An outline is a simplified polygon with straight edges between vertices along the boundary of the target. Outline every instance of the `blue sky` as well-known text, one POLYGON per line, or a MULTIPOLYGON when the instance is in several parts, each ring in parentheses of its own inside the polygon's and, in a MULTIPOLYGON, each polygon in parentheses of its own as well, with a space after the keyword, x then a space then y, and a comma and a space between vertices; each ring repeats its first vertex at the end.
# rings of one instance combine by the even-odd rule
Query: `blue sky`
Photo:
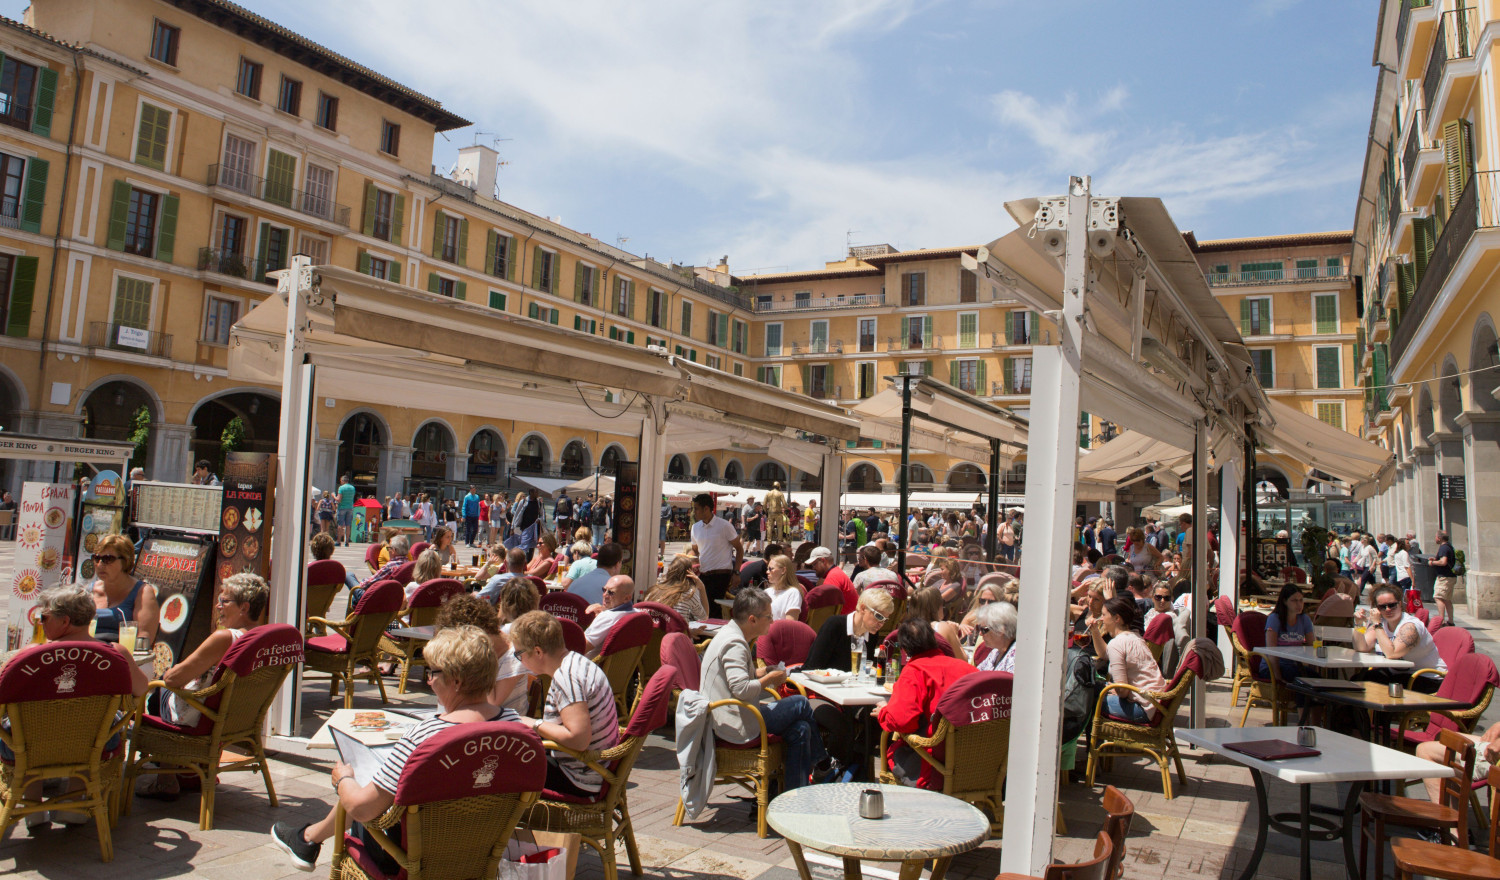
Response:
MULTIPOLYGON (((1195 2, 834 0, 497 2, 493 0, 243 1, 251 8, 440 100, 478 125, 439 141, 436 163, 445 170, 476 129, 501 138, 500 197, 600 238, 659 259, 702 264, 727 254, 735 272, 808 268, 843 257, 846 240, 911 248, 983 243, 1014 228, 1002 206, 1006 199, 1059 193, 1069 174, 1090 173, 1100 194, 1162 197, 1179 225, 1205 239, 1347 228, 1351 222, 1376 76, 1370 62, 1376 10, 1373 0, 1260 0, 1195 2)), ((2 0, 7 15, 19 15, 20 3, 2 0)))

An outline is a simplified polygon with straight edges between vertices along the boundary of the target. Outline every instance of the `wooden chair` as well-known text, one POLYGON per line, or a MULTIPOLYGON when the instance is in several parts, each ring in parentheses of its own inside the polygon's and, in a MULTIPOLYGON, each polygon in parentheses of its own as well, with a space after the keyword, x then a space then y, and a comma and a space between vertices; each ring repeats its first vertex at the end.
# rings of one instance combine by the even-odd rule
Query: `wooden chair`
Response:
MULTIPOLYGON (((308 564, 306 574, 306 613, 308 619, 315 617, 321 618, 327 617, 334 599, 345 586, 345 570, 342 564, 332 559, 315 561, 308 564)), ((304 624, 304 631, 309 635, 322 635, 325 631, 319 627, 315 629, 309 621, 304 624)))
POLYGON ((1159 665, 1166 645, 1174 638, 1174 617, 1169 613, 1160 613, 1153 617, 1151 621, 1145 628, 1144 639, 1154 659, 1159 665))
MULTIPOLYGON (((1456 626, 1444 626, 1432 634, 1433 641, 1445 666, 1450 673, 1462 657, 1474 654, 1476 650, 1472 634, 1466 629, 1456 626)), ((1442 678, 1449 673, 1433 668, 1421 668, 1413 671, 1408 680, 1408 687, 1415 687, 1419 677, 1424 675, 1437 678, 1442 678)))
POLYGON ((0 835, 21 817, 51 810, 65 810, 92 814, 97 831, 102 861, 113 860, 111 824, 118 807, 125 730, 136 704, 127 659, 113 646, 94 642, 70 641, 31 646, 18 651, 0 673, 0 717, 9 721, 9 729, 0 727, 0 740, 10 756, 0 760, 0 835), (53 779, 80 781, 84 788, 52 797, 27 797, 26 788, 53 779))
POLYGON ((379 668, 385 629, 397 615, 404 602, 404 587, 397 580, 379 581, 365 591, 358 604, 345 620, 337 622, 321 618, 310 618, 309 622, 320 624, 333 631, 327 635, 306 638, 305 664, 306 670, 325 672, 331 674, 330 699, 337 697, 341 682, 344 686, 344 708, 353 708, 353 684, 356 677, 356 668, 362 663, 369 667, 360 677, 367 677, 378 686, 383 704, 388 702, 379 668))
POLYGON ((1109 868, 1107 875, 1112 880, 1123 876, 1123 862, 1125 854, 1125 843, 1135 812, 1133 802, 1121 792, 1113 786, 1106 786, 1102 804, 1107 814, 1107 818, 1103 830, 1110 838, 1112 846, 1109 868))
POLYGON ((441 880, 448 878, 494 878, 498 873, 500 860, 518 822, 537 801, 546 780, 546 751, 536 734, 519 723, 496 721, 455 725, 428 738, 412 751, 402 770, 392 806, 379 817, 364 824, 369 843, 347 834, 348 819, 341 803, 337 807, 331 876, 337 880, 441 880), (398 871, 383 871, 378 860, 394 861, 398 871))
POLYGON ((523 821, 527 829, 578 834, 599 853, 604 869, 605 880, 617 880, 616 843, 624 843, 633 873, 639 877, 642 867, 626 799, 630 773, 650 734, 667 723, 671 693, 679 675, 673 666, 660 666, 644 687, 627 725, 621 727, 619 744, 603 752, 581 752, 548 743, 546 747, 569 755, 585 764, 604 779, 604 783, 598 795, 585 799, 544 790, 523 821))
POLYGON ((932 736, 881 731, 879 782, 895 785, 900 782, 888 768, 886 758, 891 752, 893 739, 905 744, 926 764, 942 775, 941 792, 972 804, 991 815, 991 835, 1001 834, 1004 820, 1003 792, 1006 775, 1011 714, 1012 674, 1003 672, 973 672, 949 685, 936 704, 932 736))
MULTIPOLYGON (((467 593, 467 588, 458 580, 450 578, 436 578, 421 585, 406 602, 404 625, 412 627, 434 625, 440 606, 454 596, 467 593)), ((410 669, 415 664, 425 665, 421 655, 423 640, 396 638, 389 635, 381 635, 381 652, 398 658, 399 668, 398 694, 404 695, 407 691, 410 669)))
POLYGON ((1168 800, 1173 797, 1169 760, 1175 764, 1180 782, 1186 784, 1185 772, 1177 747, 1174 729, 1175 716, 1195 677, 1202 675, 1202 661, 1197 651, 1186 651, 1167 690, 1160 693, 1145 692, 1126 683, 1112 682, 1104 686, 1098 697, 1089 742, 1087 777, 1089 785, 1093 786, 1097 764, 1105 758, 1120 755, 1145 753, 1155 760, 1161 771, 1164 795, 1168 800), (1111 691, 1119 693, 1121 701, 1140 694, 1156 711, 1154 718, 1145 723, 1137 723, 1107 715, 1106 698, 1111 691))
POLYGON ((571 652, 587 655, 590 649, 584 629, 578 624, 566 618, 557 618, 562 629, 565 646, 571 652))
POLYGON ((1238 656, 1249 674, 1246 703, 1240 726, 1245 726, 1250 709, 1258 702, 1271 708, 1273 726, 1281 725, 1288 710, 1295 707, 1295 698, 1281 685, 1279 664, 1272 658, 1262 658, 1254 655, 1252 651, 1264 645, 1266 615, 1256 611, 1245 611, 1237 616, 1232 628, 1232 643, 1238 656), (1264 674, 1260 672, 1261 667, 1266 670, 1264 674))
POLYGON ((628 694, 632 681, 640 668, 642 656, 647 645, 652 641, 654 630, 650 615, 643 613, 629 613, 617 620, 601 641, 598 652, 594 660, 604 671, 614 694, 619 717, 628 717, 628 694))
POLYGON ((560 620, 569 620, 586 629, 592 621, 594 615, 587 611, 589 603, 581 596, 565 591, 557 591, 541 595, 538 604, 538 609, 549 613, 560 620))
POLYGON ((1047 867, 1042 878, 1021 874, 1008 872, 997 875, 995 880, 1106 880, 1112 876, 1110 872, 1113 864, 1114 847, 1109 834, 1102 830, 1097 836, 1093 859, 1069 865, 1061 864, 1054 864, 1047 867))
POLYGON ((844 600, 843 593, 836 587, 829 585, 822 585, 809 590, 803 601, 803 616, 808 626, 817 632, 826 620, 840 613, 844 600))
POLYGON ((192 772, 201 781, 200 830, 212 829, 218 776, 225 772, 261 772, 271 806, 278 806, 262 736, 266 714, 277 692, 294 665, 304 660, 303 636, 288 624, 270 624, 252 629, 234 642, 212 671, 206 686, 193 692, 170 687, 157 680, 151 686, 174 694, 200 713, 199 721, 192 725, 177 724, 143 713, 133 732, 130 759, 125 771, 126 792, 134 791, 134 781, 149 761, 165 771, 192 772), (246 747, 252 755, 225 762, 225 748, 232 746, 246 747))
POLYGON ((1496 789, 1500 787, 1500 764, 1490 768, 1486 781, 1491 791, 1490 802, 1490 829, 1487 855, 1454 846, 1401 838, 1393 839, 1391 845, 1397 880, 1408 880, 1417 875, 1453 880, 1493 880, 1500 877, 1500 861, 1493 854, 1500 853, 1500 799, 1495 796, 1496 789))
POLYGON ((1444 763, 1453 770, 1454 776, 1440 780, 1440 800, 1436 804, 1425 798, 1411 798, 1368 791, 1360 794, 1360 840, 1359 875, 1366 878, 1366 860, 1371 828, 1373 824, 1376 877, 1382 877, 1384 869, 1384 851, 1387 841, 1386 826, 1393 825, 1455 834, 1458 841, 1458 849, 1467 849, 1469 781, 1472 777, 1476 755, 1476 744, 1455 731, 1443 730, 1439 732, 1439 741, 1444 748, 1444 763))
MULTIPOLYGON (((760 728, 758 737, 742 744, 731 743, 714 736, 716 767, 714 784, 736 784, 754 794, 757 802, 757 835, 763 839, 769 834, 766 817, 771 782, 784 779, 784 750, 781 737, 769 734, 758 706, 735 699, 725 699, 708 704, 709 711, 722 706, 737 706, 748 710, 760 728)), ((701 690, 701 668, 700 659, 690 640, 682 634, 670 634, 663 639, 663 663, 678 669, 680 688, 701 690)), ((687 811, 680 797, 673 823, 677 827, 683 824, 687 811)))

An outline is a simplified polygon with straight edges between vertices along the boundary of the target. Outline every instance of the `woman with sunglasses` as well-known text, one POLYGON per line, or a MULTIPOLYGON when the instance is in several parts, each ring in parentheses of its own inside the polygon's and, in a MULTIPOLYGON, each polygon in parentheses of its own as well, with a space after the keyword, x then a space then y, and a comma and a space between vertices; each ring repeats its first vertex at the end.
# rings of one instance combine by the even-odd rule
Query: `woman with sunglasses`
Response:
MULTIPOLYGON (((1363 607, 1356 609, 1353 642, 1356 652, 1376 651, 1391 659, 1403 659, 1411 661, 1416 669, 1430 668, 1446 673, 1446 665, 1438 651, 1432 636, 1418 618, 1403 609, 1402 592, 1397 586, 1387 584, 1376 587, 1371 600, 1374 610, 1363 607)), ((1396 670, 1372 669, 1357 676, 1367 680, 1404 681, 1406 673, 1396 670)), ((1428 676, 1420 676, 1412 688, 1429 693, 1434 692, 1442 679, 1428 676)))
POLYGON ((996 602, 984 606, 978 610, 976 632, 989 651, 977 667, 981 671, 1015 672, 1014 659, 1018 619, 1016 607, 1007 602, 996 602))
POLYGON ((860 593, 853 612, 847 615, 835 615, 823 623, 810 648, 804 667, 809 670, 824 669, 851 671, 851 657, 850 645, 852 640, 862 641, 867 658, 872 657, 879 641, 868 636, 878 632, 894 611, 894 599, 883 589, 877 587, 868 589, 860 593))
MULTIPOLYGON (((97 576, 92 588, 96 609, 96 635, 114 636, 105 640, 118 641, 119 628, 126 623, 136 625, 138 637, 144 637, 148 644, 154 643, 158 628, 159 610, 156 588, 145 581, 134 576, 135 548, 124 535, 107 535, 100 540, 92 558, 97 576)), ((130 650, 136 646, 124 646, 130 650)))

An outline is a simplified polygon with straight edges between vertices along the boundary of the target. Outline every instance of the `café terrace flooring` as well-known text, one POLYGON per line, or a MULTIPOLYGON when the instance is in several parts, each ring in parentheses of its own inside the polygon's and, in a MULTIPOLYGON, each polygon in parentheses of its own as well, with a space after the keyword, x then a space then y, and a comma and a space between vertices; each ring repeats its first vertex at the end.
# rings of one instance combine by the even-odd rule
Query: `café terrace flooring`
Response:
MULTIPOLYGON (((310 822, 322 816, 332 802, 329 773, 333 752, 282 752, 274 757, 273 777, 281 804, 270 808, 257 774, 229 774, 221 780, 213 831, 197 829, 197 793, 186 793, 173 804, 139 799, 114 829, 115 860, 102 865, 93 827, 55 825, 32 836, 17 823, 0 842, 0 874, 29 880, 95 880, 102 875, 144 880, 192 875, 214 880, 268 880, 304 877, 271 842, 267 833, 273 821, 310 822)), ((1254 793, 1248 770, 1186 746, 1182 751, 1188 779, 1171 801, 1163 797, 1158 769, 1146 759, 1116 760, 1113 772, 1101 773, 1099 788, 1068 782, 1060 791, 1067 831, 1056 839, 1055 858, 1074 862, 1090 855, 1104 816, 1100 803, 1104 782, 1117 786, 1133 800, 1137 812, 1128 842, 1124 877, 1145 879, 1172 876, 1239 877, 1254 847, 1254 793)), ((678 790, 677 764, 669 727, 653 735, 630 777, 629 803, 646 876, 684 880, 730 877, 746 880, 798 880, 785 843, 774 834, 763 840, 756 837, 752 801, 730 799, 739 791, 719 786, 699 820, 679 828, 672 825, 678 790)), ((1296 840, 1272 832, 1258 871, 1259 878, 1297 877, 1296 840)), ((999 872, 999 838, 953 860, 948 877, 990 879, 999 872)), ((325 681, 318 675, 303 690, 306 734, 318 727, 308 716, 325 717, 343 703, 330 701, 325 681)), ((1313 876, 1343 877, 1342 844, 1313 843, 1313 876)), ((1500 622, 1474 620, 1460 615, 1460 622, 1472 631, 1478 651, 1500 657, 1500 622)), ((1207 686, 1210 725, 1230 724, 1228 677, 1207 686)), ((1268 781, 1271 812, 1296 810, 1294 788, 1268 781)), ((586 845, 577 865, 577 880, 603 880, 602 865, 586 845)), ((402 698, 389 686, 392 706, 433 704, 431 694, 421 685, 402 698)), ((356 687, 356 709, 379 709, 379 695, 365 683, 356 687)), ((335 557, 355 571, 362 565, 363 546, 339 549, 335 557)), ((843 870, 830 860, 812 866, 818 877, 841 878, 843 870)), ((1331 785, 1314 789, 1314 803, 1342 804, 1331 785)), ((894 878, 897 865, 865 864, 866 876, 894 878)), ((0 541, 0 574, 11 568, 14 543, 0 541)), ((331 846, 326 844, 313 876, 327 873, 331 846)), ((1251 711, 1250 725, 1269 724, 1268 710, 1251 711)), ((1492 704, 1479 729, 1500 718, 1500 710, 1492 704)), ((622 879, 631 876, 622 847, 618 857, 622 879)))

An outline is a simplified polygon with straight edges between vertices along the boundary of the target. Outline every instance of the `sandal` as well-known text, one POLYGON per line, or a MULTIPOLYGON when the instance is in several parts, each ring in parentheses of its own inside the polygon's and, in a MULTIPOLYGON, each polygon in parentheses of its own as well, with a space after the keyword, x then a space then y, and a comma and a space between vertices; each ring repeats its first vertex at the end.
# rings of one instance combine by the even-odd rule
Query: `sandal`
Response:
POLYGON ((180 790, 168 789, 158 781, 136 791, 136 796, 145 799, 167 802, 175 802, 180 796, 180 790))

